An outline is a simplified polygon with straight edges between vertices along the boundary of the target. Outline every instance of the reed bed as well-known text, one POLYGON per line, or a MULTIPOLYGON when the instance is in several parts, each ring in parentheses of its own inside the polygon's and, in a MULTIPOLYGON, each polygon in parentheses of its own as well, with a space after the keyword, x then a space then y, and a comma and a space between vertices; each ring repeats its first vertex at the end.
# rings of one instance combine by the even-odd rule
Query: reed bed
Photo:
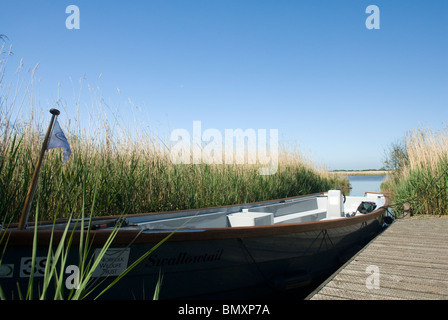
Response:
MULTIPOLYGON (((407 135, 405 139, 405 147, 406 159, 387 181, 383 182, 382 189, 390 194, 393 202, 397 203, 410 202, 412 214, 444 215, 448 214, 448 126, 443 131, 435 132, 427 128, 422 128, 411 130, 407 135)), ((403 209, 400 204, 397 211, 401 214, 403 209)))
MULTIPOLYGON (((323 191, 344 185, 345 180, 321 173, 300 162, 280 161, 277 173, 273 175, 259 175, 258 166, 253 165, 173 164, 167 154, 159 150, 152 144, 148 145, 147 140, 129 141, 109 141, 109 145, 101 143, 93 144, 90 138, 68 135, 68 139, 71 143, 72 157, 62 166, 62 152, 57 150, 48 152, 40 177, 34 203, 38 200, 43 217, 51 220, 53 212, 80 212, 83 205, 82 201, 83 189, 88 196, 96 190, 98 197, 94 211, 95 215, 115 215, 145 212, 154 212, 218 206, 281 198, 323 191)), ((42 140, 29 138, 37 135, 34 131, 21 134, 13 133, 0 150, 0 217, 12 216, 17 219, 23 204, 42 140)), ((92 200, 86 197, 84 205, 92 206, 92 200)), ((282 154, 279 159, 289 156, 282 154)))
MULTIPOLYGON (((55 149, 48 152, 41 172, 31 212, 36 212, 35 206, 38 201, 41 220, 51 220, 57 211, 62 218, 71 213, 81 212, 83 207, 93 207, 93 216, 156 212, 219 206, 281 198, 324 191, 334 188, 348 187, 348 180, 329 173, 323 169, 318 169, 297 152, 281 149, 277 174, 261 176, 258 171, 261 165, 237 164, 173 164, 168 153, 169 148, 155 135, 138 126, 130 130, 118 125, 119 114, 113 114, 114 121, 109 121, 104 111, 104 101, 91 91, 93 101, 89 102, 88 110, 83 111, 80 100, 74 101, 79 111, 74 115, 65 114, 64 118, 71 120, 61 124, 72 149, 72 154, 68 161, 62 165, 62 151, 55 149), (80 123, 79 115, 84 112, 97 115, 89 124, 80 123), (88 195, 97 194, 96 202, 88 195)), ((44 109, 40 105, 40 100, 33 90, 36 68, 31 69, 17 81, 16 87, 1 82, 6 69, 7 53, 4 49, 0 55, 0 206, 0 220, 18 221, 25 197, 48 123, 50 106, 44 109)), ((65 107, 60 98, 54 103, 63 111, 65 107)))

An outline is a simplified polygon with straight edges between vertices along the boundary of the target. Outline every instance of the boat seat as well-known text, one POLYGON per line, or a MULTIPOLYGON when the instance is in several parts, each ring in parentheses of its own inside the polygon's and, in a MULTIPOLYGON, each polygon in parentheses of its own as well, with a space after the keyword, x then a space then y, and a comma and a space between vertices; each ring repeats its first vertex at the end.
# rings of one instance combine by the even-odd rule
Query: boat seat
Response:
POLYGON ((273 225, 273 213, 261 212, 249 212, 248 209, 244 209, 240 212, 229 214, 227 217, 229 221, 229 225, 232 227, 250 226, 269 225, 273 225))
POLYGON ((300 222, 304 222, 315 221, 320 220, 326 217, 326 212, 321 209, 316 209, 314 210, 310 210, 310 211, 294 213, 280 216, 274 218, 274 224, 296 223, 300 222))
POLYGON ((178 227, 187 228, 217 228, 226 227, 227 225, 226 212, 219 212, 217 213, 203 214, 199 215, 195 215, 183 217, 176 217, 165 219, 156 220, 143 223, 138 223, 138 227, 146 229, 163 229, 180 228, 178 227))

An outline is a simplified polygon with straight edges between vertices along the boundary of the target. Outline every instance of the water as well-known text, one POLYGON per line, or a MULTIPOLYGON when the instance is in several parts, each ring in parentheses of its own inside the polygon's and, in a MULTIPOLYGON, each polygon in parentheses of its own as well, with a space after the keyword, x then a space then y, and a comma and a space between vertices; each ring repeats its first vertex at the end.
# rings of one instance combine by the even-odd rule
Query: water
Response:
POLYGON ((386 175, 353 175, 348 177, 351 186, 350 195, 353 196, 364 196, 365 191, 374 192, 381 192, 380 187, 382 183, 386 177, 386 175))

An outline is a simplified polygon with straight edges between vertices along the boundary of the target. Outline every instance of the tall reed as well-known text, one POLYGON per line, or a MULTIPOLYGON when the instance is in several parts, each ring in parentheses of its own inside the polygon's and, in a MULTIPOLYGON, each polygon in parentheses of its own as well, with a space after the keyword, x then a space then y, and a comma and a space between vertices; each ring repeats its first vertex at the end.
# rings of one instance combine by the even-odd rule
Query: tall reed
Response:
MULTIPOLYGON (((395 203, 401 203, 411 199, 411 209, 414 214, 421 214, 444 215, 448 214, 448 126, 443 130, 438 132, 434 132, 427 128, 422 128, 411 130, 407 135, 405 139, 406 160, 401 167, 396 170, 390 178, 383 183, 382 189, 389 193, 395 203)), ((399 206, 398 212, 402 214, 402 206, 399 206)))
MULTIPOLYGON (((259 165, 219 164, 172 164, 166 147, 159 138, 138 125, 132 129, 126 129, 118 120, 121 115, 114 113, 112 122, 105 114, 107 106, 93 88, 89 88, 93 100, 88 109, 83 111, 80 101, 73 102, 78 106, 77 114, 64 114, 69 121, 61 124, 71 145, 72 155, 65 164, 61 166, 62 152, 58 149, 48 151, 41 173, 31 213, 36 211, 35 204, 39 200, 42 220, 52 220, 56 211, 64 218, 71 212, 81 212, 84 205, 93 206, 93 198, 87 197, 83 200, 83 190, 90 196, 96 190, 98 198, 93 211, 95 216, 176 210, 226 205, 280 198, 324 191, 349 185, 347 179, 334 176, 323 170, 316 169, 314 165, 304 160, 299 153, 284 149, 279 153, 279 166, 276 174, 263 176, 258 174, 259 165), (91 123, 81 123, 79 115, 85 112, 93 115, 91 123)), ((18 79, 16 87, 0 82, 0 193, 0 221, 12 216, 13 222, 18 220, 42 142, 49 109, 54 106, 42 108, 38 96, 34 91, 36 67, 18 79)), ((7 59, 0 54, 0 81, 2 81, 7 59)), ((55 104, 64 111, 65 105, 60 98, 55 104)), ((23 72, 19 66, 18 76, 23 72)))

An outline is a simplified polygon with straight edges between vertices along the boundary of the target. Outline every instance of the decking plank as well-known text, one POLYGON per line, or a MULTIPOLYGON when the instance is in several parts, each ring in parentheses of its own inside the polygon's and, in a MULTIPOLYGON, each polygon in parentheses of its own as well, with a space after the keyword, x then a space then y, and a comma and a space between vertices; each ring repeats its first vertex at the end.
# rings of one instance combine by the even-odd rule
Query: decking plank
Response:
POLYGON ((359 300, 398 299, 412 300, 417 299, 429 299, 433 300, 448 299, 448 218, 431 216, 399 219, 371 242, 345 265, 329 278, 325 283, 309 296, 310 300, 342 299, 359 300), (370 266, 376 266, 379 273, 377 283, 372 282, 372 274, 365 270, 370 266))

